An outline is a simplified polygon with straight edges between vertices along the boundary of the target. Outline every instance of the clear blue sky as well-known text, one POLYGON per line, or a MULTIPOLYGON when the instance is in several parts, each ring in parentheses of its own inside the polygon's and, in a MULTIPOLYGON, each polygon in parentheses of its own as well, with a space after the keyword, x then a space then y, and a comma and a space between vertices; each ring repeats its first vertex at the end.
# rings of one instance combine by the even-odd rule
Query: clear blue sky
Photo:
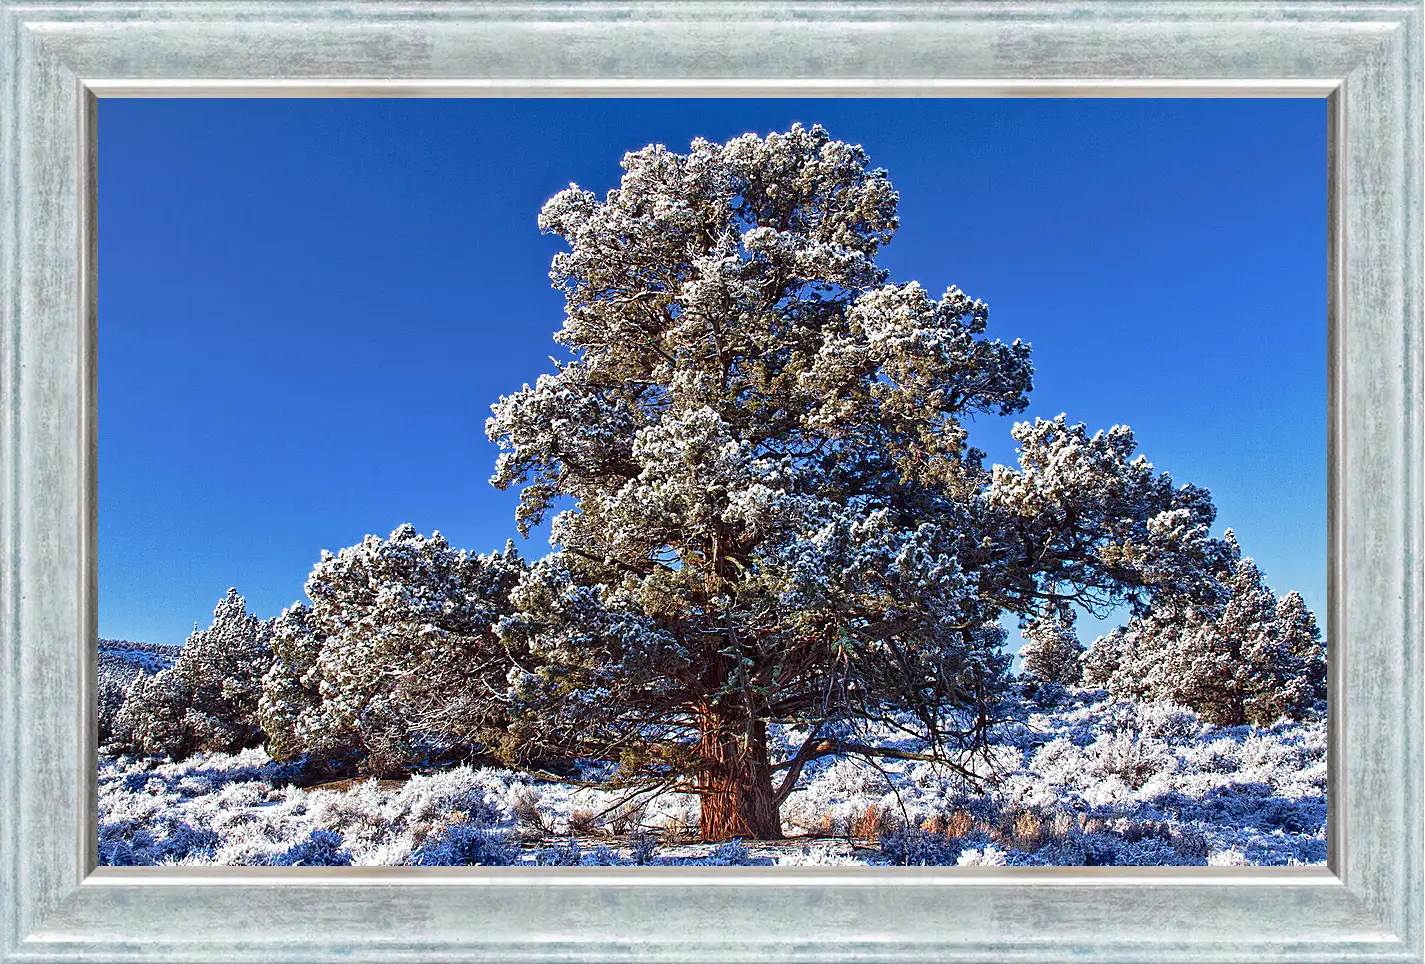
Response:
MULTIPOLYGON (((1027 417, 1065 413, 1096 428, 1129 423, 1155 466, 1213 491, 1221 528, 1232 526, 1279 593, 1296 588, 1325 615, 1326 291, 1325 101, 1226 100, 103 100, 99 102, 99 635, 178 643, 232 585, 265 617, 298 599, 317 556, 412 521, 422 533, 439 528, 457 546, 489 552, 513 534, 513 497, 487 485, 496 452, 482 432, 490 403, 548 370, 563 303, 546 276, 558 239, 540 236, 535 217, 545 199, 572 181, 601 193, 617 183, 621 154, 656 140, 681 150, 691 141, 821 122, 835 137, 863 144, 901 192, 901 231, 881 256, 894 281, 918 280, 935 294, 952 284, 989 303, 992 333, 1032 341, 1038 377, 1027 417)), ((1013 460, 1007 420, 982 420, 971 436, 996 462, 1013 460)), ((531 557, 548 551, 541 532, 521 547, 531 557)))

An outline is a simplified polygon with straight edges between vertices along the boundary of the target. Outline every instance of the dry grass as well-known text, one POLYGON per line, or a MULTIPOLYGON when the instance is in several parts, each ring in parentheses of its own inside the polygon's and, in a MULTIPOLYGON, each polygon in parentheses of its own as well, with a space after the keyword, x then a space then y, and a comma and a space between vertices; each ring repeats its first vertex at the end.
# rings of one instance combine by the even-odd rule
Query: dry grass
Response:
POLYGON ((976 823, 974 816, 968 810, 955 810, 948 816, 946 832, 947 836, 954 838, 961 837, 973 831, 976 823))
POLYGON ((368 776, 361 776, 334 780, 305 786, 306 791, 317 791, 322 790, 340 792, 346 792, 363 784, 374 783, 377 789, 383 791, 390 791, 397 790, 405 785, 406 780, 380 779, 368 776))
POLYGON ((872 845, 877 844, 883 834, 893 828, 893 816, 873 802, 867 806, 864 812, 853 820, 849 829, 849 836, 854 840, 862 840, 872 845))
POLYGON ((513 794, 511 809, 521 827, 547 835, 551 830, 546 816, 539 806, 540 793, 532 787, 526 786, 519 789, 513 794))
POLYGON ((671 840, 680 838, 689 839, 697 839, 701 832, 698 813, 692 808, 684 808, 670 812, 665 816, 661 826, 662 833, 665 838, 671 840))
POLYGON ((599 815, 595 811, 586 809, 576 809, 571 812, 569 818, 569 829, 572 834, 585 835, 591 834, 597 831, 600 823, 599 815))
POLYGON ((1082 813, 1078 815, 1078 820, 1081 831, 1086 834, 1100 833, 1106 831, 1107 827, 1106 823, 1102 818, 1092 817, 1082 813))
POLYGON ((631 833, 641 828, 647 815, 648 808, 646 803, 625 803, 617 807, 608 814, 607 823, 610 832, 616 835, 622 835, 631 833))
POLYGON ((1011 825, 1009 838, 1013 847, 1027 853, 1033 853, 1043 844, 1045 837, 1045 823, 1038 815, 1026 810, 1015 816, 1011 825))

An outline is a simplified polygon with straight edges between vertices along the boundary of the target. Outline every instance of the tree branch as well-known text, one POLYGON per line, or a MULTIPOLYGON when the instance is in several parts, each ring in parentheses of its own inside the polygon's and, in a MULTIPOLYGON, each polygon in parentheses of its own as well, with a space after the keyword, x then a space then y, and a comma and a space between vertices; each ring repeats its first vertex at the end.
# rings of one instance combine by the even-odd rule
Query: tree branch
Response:
POLYGON ((879 747, 848 741, 810 738, 799 750, 796 756, 786 762, 771 767, 775 770, 788 769, 788 775, 774 795, 774 800, 779 804, 788 796, 806 763, 825 756, 841 754, 849 754, 872 758, 894 759, 941 764, 949 768, 972 783, 978 785, 979 777, 971 771, 937 754, 901 750, 889 747, 879 747))

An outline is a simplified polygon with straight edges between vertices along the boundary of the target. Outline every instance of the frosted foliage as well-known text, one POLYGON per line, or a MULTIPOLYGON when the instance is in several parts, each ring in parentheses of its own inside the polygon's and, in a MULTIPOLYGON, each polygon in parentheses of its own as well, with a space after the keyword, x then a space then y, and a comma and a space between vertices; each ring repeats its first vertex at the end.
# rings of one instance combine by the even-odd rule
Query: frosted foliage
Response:
POLYGON ((157 647, 152 644, 133 643, 126 641, 100 639, 98 643, 98 689, 97 696, 99 745, 109 744, 113 737, 115 720, 134 682, 140 677, 154 674, 172 665, 182 647, 157 647))
POLYGON ((1217 588, 1211 575, 1228 555, 1227 545, 1208 534, 1216 513, 1207 491, 1191 485, 1178 486, 1167 473, 1157 473, 1143 455, 1136 455, 1136 441, 1130 428, 1122 425, 1090 435, 1083 425, 1070 425, 1064 416, 1015 424, 1011 433, 1019 445, 1019 467, 995 466, 986 496, 1000 529, 995 540, 1005 570, 1007 608, 1023 613, 1035 596, 1050 602, 1049 611, 1066 616, 1070 602, 1094 610, 1125 601, 1141 612, 1157 597, 1210 599, 1217 588))
POLYGON ((384 539, 369 535, 361 544, 323 555, 305 584, 310 603, 293 605, 274 622, 273 648, 277 660, 263 681, 261 716, 273 755, 334 767, 356 765, 367 773, 395 773, 430 763, 443 753, 470 752, 499 721, 484 681, 493 678, 502 685, 506 666, 491 627, 504 613, 508 594, 525 568, 513 547, 486 557, 452 549, 438 532, 427 539, 406 524, 384 539))
POLYGON ((1023 632, 1025 642, 1019 650, 1025 675, 1042 682, 1073 686, 1080 682, 1083 670, 1081 663, 1085 650, 1071 627, 1056 619, 1032 621, 1023 632))
POLYGON ((1220 575, 1223 592, 1218 601, 1203 604, 1178 602, 1158 607, 1097 641, 1087 659, 1089 682, 1107 686, 1114 694, 1128 698, 1170 700, 1190 707, 1211 721, 1225 726, 1250 722, 1265 726, 1282 717, 1301 718, 1324 711, 1326 679, 1325 647, 1315 620, 1298 594, 1292 593, 1278 600, 1266 585, 1262 574, 1251 558, 1243 557, 1229 532, 1232 560, 1220 575))
POLYGON ((991 338, 986 306, 953 287, 936 299, 915 283, 891 283, 874 258, 897 228, 897 193, 860 147, 835 141, 820 127, 694 144, 685 155, 656 144, 625 156, 620 184, 603 197, 573 185, 547 202, 538 223, 568 245, 553 261, 551 279, 566 298, 557 370, 495 404, 486 432, 503 449, 492 482, 521 492, 517 523, 527 529, 563 497, 573 506, 552 521, 557 551, 529 570, 499 631, 513 658, 509 694, 513 725, 506 753, 536 754, 575 745, 581 755, 619 758, 625 779, 668 781, 721 799, 729 780, 751 790, 736 806, 764 817, 722 827, 724 834, 775 834, 769 807, 776 796, 763 729, 780 721, 804 726, 805 743, 788 749, 791 774, 821 754, 886 749, 857 735, 860 728, 894 718, 923 740, 917 753, 969 770, 1007 671, 995 622, 1005 610, 1029 618, 1203 591, 1201 573, 1223 550, 1207 533, 1214 513, 1206 493, 1154 473, 1124 427, 1092 436, 1062 420, 1019 425, 1020 467, 985 469, 963 426, 968 417, 1021 412, 1033 382, 1028 345, 991 338))
POLYGON ((196 751, 232 751, 261 743, 262 733, 257 718, 261 678, 271 663, 271 623, 247 613, 244 599, 232 588, 215 608, 210 628, 192 634, 171 666, 135 679, 112 719, 110 743, 117 750, 182 758, 196 751))

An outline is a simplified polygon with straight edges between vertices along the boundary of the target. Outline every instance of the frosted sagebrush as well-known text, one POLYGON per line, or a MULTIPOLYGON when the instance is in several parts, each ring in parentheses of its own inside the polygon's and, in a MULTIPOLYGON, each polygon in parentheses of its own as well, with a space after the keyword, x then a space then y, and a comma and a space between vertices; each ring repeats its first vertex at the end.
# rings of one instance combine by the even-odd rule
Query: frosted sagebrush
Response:
POLYGON ((696 864, 1091 865, 1313 864, 1325 861, 1326 735, 1323 721, 1281 721, 1270 727, 1214 727, 1181 706, 1117 701, 1101 691, 1079 689, 1048 711, 1027 700, 1008 698, 991 746, 1000 768, 996 782, 978 791, 960 776, 920 761, 821 760, 806 769, 780 813, 786 829, 805 840, 770 852, 757 840, 717 847, 683 836, 676 828, 696 821, 696 798, 671 793, 648 801, 641 829, 616 833, 605 827, 572 837, 576 813, 612 807, 626 791, 562 785, 507 770, 462 766, 397 782, 369 779, 304 789, 301 764, 277 762, 257 748, 234 755, 201 753, 178 763, 109 756, 100 763, 99 856, 105 865, 393 865, 447 866, 696 864), (533 833, 517 813, 533 794, 546 830, 533 833))

